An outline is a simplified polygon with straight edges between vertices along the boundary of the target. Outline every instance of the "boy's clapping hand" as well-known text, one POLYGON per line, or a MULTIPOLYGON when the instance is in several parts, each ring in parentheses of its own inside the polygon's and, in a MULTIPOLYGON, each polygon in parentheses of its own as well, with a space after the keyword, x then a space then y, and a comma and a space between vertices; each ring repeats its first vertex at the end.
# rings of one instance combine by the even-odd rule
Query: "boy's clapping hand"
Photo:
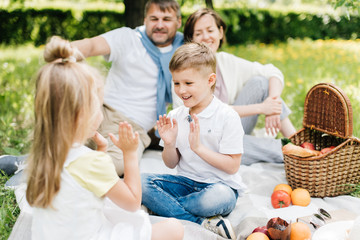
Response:
POLYGON ((190 122, 190 126, 189 141, 190 147, 195 153, 201 144, 200 141, 200 128, 199 121, 198 117, 194 114, 192 116, 193 121, 190 122))
POLYGON ((157 125, 158 131, 160 136, 164 142, 164 144, 175 144, 178 131, 178 126, 176 121, 174 118, 171 123, 171 121, 170 117, 167 117, 165 113, 163 116, 159 116, 159 120, 157 121, 157 125))

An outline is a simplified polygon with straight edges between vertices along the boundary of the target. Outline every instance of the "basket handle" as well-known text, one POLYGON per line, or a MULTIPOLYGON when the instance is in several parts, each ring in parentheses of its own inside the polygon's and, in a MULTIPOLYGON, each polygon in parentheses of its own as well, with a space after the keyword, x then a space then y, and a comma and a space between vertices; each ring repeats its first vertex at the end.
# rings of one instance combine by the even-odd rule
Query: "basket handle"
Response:
POLYGON ((319 83, 311 88, 307 94, 304 105, 304 111, 303 126, 311 129, 315 129, 338 137, 345 138, 351 137, 353 132, 353 113, 350 101, 349 99, 343 90, 333 84, 329 83, 319 83), (311 95, 314 91, 320 88, 325 88, 324 93, 328 95, 330 91, 335 94, 338 99, 340 100, 345 112, 344 111, 345 128, 343 133, 340 133, 335 129, 332 131, 322 128, 321 123, 316 126, 313 124, 308 122, 308 114, 309 99, 311 95))

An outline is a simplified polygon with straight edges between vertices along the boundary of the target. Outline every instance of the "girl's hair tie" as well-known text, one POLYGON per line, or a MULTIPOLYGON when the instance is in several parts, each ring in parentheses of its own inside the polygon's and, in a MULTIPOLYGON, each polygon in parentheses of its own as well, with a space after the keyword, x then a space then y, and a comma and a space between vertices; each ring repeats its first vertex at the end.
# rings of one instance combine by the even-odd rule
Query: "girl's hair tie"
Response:
POLYGON ((64 63, 68 62, 75 63, 76 62, 76 58, 73 56, 71 56, 67 58, 62 58, 62 62, 64 63))
POLYGON ((67 58, 58 58, 51 62, 54 63, 65 63, 69 62, 74 63, 77 61, 75 57, 73 56, 71 56, 67 58))

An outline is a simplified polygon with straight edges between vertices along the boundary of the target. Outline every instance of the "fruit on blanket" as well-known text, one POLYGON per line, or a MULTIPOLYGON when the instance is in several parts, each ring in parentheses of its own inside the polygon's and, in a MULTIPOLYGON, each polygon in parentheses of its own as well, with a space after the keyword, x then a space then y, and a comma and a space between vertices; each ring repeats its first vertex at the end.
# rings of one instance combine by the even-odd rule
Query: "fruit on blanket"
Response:
POLYGON ((291 198, 289 194, 285 191, 281 190, 276 190, 278 191, 274 191, 271 196, 271 202, 273 207, 276 208, 281 208, 288 207, 291 203, 291 198))
POLYGON ((305 142, 300 145, 300 146, 307 149, 314 150, 315 150, 315 148, 313 144, 308 142, 305 142))
POLYGON ((291 195, 292 191, 292 189, 290 185, 283 183, 276 185, 273 191, 274 192, 278 190, 282 190, 286 192, 290 195, 291 195))
POLYGON ((331 150, 335 148, 335 146, 329 146, 331 147, 323 148, 320 152, 321 155, 326 154, 326 153, 331 151, 331 150))
POLYGON ((252 233, 259 232, 266 234, 269 238, 270 237, 268 233, 267 227, 265 226, 261 226, 263 227, 258 227, 254 229, 252 233))
POLYGON ((269 240, 269 237, 265 234, 260 232, 256 232, 251 234, 245 239, 248 240, 269 240))
POLYGON ((289 143, 282 147, 283 154, 292 155, 300 157, 307 157, 318 156, 320 153, 320 151, 312 150, 308 149, 298 146, 289 143))
POLYGON ((311 240, 311 231, 309 227, 309 226, 302 222, 296 222, 291 224, 290 240, 311 240))
POLYGON ((274 218, 272 218, 268 221, 267 226, 268 232, 270 236, 271 239, 274 240, 286 239, 286 237, 288 234, 289 227, 288 229, 289 224, 284 220, 278 217, 274 218))
POLYGON ((311 197, 310 196, 309 191, 303 188, 298 188, 294 190, 293 190, 291 194, 291 198, 293 206, 294 205, 303 206, 307 206, 309 205, 311 201, 311 197))

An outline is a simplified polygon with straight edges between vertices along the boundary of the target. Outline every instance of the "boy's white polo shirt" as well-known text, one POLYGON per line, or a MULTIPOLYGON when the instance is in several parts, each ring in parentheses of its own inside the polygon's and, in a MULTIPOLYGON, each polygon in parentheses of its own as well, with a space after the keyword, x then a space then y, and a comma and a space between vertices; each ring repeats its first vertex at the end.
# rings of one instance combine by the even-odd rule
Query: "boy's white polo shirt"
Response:
MULTIPOLYGON (((224 154, 238 154, 243 153, 243 137, 244 133, 239 115, 229 106, 223 103, 214 96, 212 101, 202 112, 197 115, 200 126, 200 139, 201 143, 211 150, 224 154)), ((169 116, 176 119, 178 123, 178 134, 176 142, 176 146, 181 154, 179 162, 177 166, 178 175, 184 176, 199 182, 211 183, 222 182, 235 189, 241 189, 246 188, 242 181, 239 171, 235 174, 231 175, 210 165, 191 150, 189 143, 189 139, 190 125, 187 119, 189 114, 189 107, 181 106, 169 112, 169 116)), ((162 139, 160 145, 164 146, 162 139)))

